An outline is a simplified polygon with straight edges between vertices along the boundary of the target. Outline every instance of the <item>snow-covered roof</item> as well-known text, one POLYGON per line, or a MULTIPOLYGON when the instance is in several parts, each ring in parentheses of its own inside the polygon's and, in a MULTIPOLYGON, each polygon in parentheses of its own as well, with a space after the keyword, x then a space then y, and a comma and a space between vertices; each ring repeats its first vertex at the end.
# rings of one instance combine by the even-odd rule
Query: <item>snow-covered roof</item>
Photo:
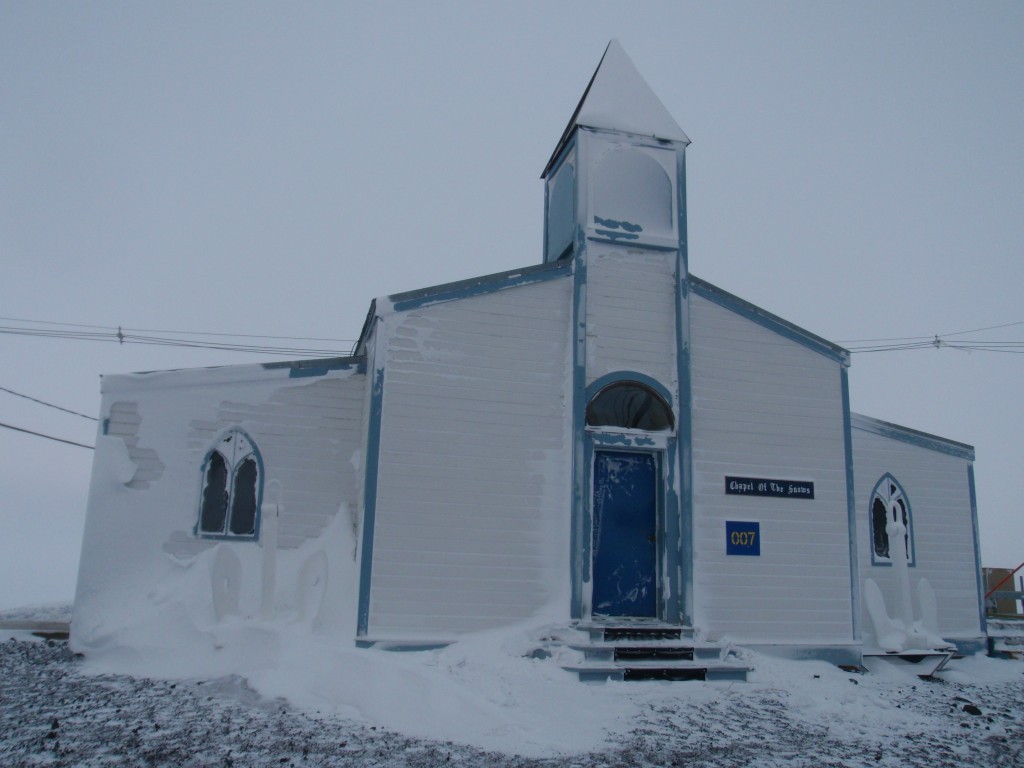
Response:
POLYGON ((975 458, 975 450, 973 446, 882 420, 851 412, 851 427, 856 429, 961 458, 973 462, 975 458))
POLYGON ((542 175, 546 177, 559 153, 577 126, 620 131, 690 144, 689 139, 640 74, 617 40, 611 40, 542 175))

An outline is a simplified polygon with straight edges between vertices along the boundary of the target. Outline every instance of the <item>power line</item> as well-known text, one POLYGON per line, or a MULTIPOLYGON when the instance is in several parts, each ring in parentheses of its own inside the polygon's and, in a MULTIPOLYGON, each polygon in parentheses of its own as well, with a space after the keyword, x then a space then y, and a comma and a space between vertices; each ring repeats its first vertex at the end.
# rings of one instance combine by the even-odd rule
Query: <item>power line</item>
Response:
POLYGON ((888 352, 932 348, 936 349, 949 348, 967 351, 981 351, 1024 354, 1024 341, 999 341, 975 339, 960 339, 950 340, 950 337, 1024 325, 1024 320, 991 326, 953 332, 941 335, 846 340, 837 343, 847 345, 850 353, 888 352))
POLYGON ((914 342, 902 344, 878 345, 870 345, 848 348, 851 353, 887 352, 904 351, 919 349, 941 349, 946 348, 970 351, 1002 352, 1024 354, 1024 342, 1016 341, 993 341, 963 340, 949 341, 942 337, 937 336, 928 341, 914 342))
POLYGON ((946 336, 952 336, 984 331, 1004 328, 1013 326, 1024 325, 1024 321, 1017 321, 1014 322, 988 327, 955 332, 944 334, 946 336))
POLYGON ((77 328, 87 328, 111 332, 115 332, 119 330, 143 333, 175 334, 184 335, 200 335, 225 337, 275 339, 309 341, 332 341, 353 344, 355 340, 324 337, 283 336, 274 335, 216 332, 128 328, 82 324, 7 317, 0 317, 0 321, 28 323, 77 328))
MULTIPOLYGON (((346 355, 350 353, 351 349, 297 347, 249 344, 234 342, 221 342, 212 340, 184 339, 171 337, 140 335, 123 328, 86 331, 66 330, 12 326, 0 326, 0 334, 53 338, 82 341, 97 341, 110 343, 156 345, 210 349, 282 356, 328 357, 346 355)), ((279 338, 275 337, 252 336, 252 338, 279 338)), ((198 335, 206 332, 190 332, 198 335)), ((211 336, 223 335, 210 333, 211 336)))
POLYGON ((94 421, 99 421, 95 417, 84 414, 56 405, 9 389, 4 387, 0 386, 0 391, 6 392, 12 395, 20 397, 55 409, 61 411, 87 419, 94 421))
POLYGON ((59 442, 77 446, 92 450, 94 450, 94 446, 84 444, 25 429, 4 423, 0 421, 0 426, 5 428, 59 442))

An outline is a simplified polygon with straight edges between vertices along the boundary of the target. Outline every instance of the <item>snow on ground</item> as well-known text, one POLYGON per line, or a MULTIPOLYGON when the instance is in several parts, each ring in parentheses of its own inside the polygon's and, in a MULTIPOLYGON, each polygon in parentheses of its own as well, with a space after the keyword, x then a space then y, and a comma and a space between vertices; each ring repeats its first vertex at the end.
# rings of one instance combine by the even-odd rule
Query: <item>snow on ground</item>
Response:
MULTIPOLYGON (((289 638, 281 634, 254 640, 252 627, 237 626, 235 639, 224 634, 219 641, 257 651, 248 669, 226 675, 158 678, 116 672, 114 660, 94 661, 74 656, 64 642, 31 640, 25 633, 0 634, 0 766, 59 765, 433 766, 444 764, 503 766, 905 766, 1024 766, 1024 664, 981 658, 963 659, 931 683, 886 665, 869 674, 848 673, 823 663, 783 661, 753 654, 748 660, 756 667, 749 683, 614 683, 584 686, 550 660, 523 659, 525 633, 483 633, 441 650, 407 653, 317 647, 315 636, 289 638)), ((130 668, 140 660, 125 659, 120 666, 130 668)))

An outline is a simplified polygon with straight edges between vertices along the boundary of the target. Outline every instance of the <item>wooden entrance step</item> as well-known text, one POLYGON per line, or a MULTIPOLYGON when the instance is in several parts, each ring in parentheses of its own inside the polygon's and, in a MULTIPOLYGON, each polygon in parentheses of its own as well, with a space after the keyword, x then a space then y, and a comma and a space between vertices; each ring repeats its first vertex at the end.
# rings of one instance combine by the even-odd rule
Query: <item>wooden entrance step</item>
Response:
POLYGON ((547 647, 558 646, 575 651, 575 660, 561 663, 563 668, 576 673, 582 682, 661 680, 665 681, 712 680, 746 681, 750 667, 743 663, 733 650, 714 643, 699 641, 693 627, 665 624, 650 620, 630 620, 621 622, 583 622, 575 624, 568 633, 557 633, 546 641, 547 647))

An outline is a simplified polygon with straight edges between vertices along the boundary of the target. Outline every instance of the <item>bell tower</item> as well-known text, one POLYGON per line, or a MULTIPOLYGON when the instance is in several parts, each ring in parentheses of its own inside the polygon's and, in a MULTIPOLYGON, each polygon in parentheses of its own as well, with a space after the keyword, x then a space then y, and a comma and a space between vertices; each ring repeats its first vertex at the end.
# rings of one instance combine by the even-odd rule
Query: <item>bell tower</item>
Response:
POLYGON ((690 140, 647 85, 617 41, 611 40, 543 173, 546 186, 544 260, 548 262, 582 253, 586 240, 660 249, 680 250, 685 265, 685 198, 684 151, 690 140))
POLYGON ((658 620, 672 624, 687 623, 692 615, 692 516, 687 252, 684 156, 689 139, 660 102, 617 42, 611 41, 543 173, 546 187, 544 262, 570 262, 573 276, 573 380, 572 617, 583 620, 624 616, 658 620), (608 482, 608 468, 643 467, 629 480, 636 498, 616 506, 617 484, 608 482), (609 548, 599 534, 610 525, 616 526, 615 547, 609 548), (665 413, 661 421, 649 418, 654 403, 665 413))

